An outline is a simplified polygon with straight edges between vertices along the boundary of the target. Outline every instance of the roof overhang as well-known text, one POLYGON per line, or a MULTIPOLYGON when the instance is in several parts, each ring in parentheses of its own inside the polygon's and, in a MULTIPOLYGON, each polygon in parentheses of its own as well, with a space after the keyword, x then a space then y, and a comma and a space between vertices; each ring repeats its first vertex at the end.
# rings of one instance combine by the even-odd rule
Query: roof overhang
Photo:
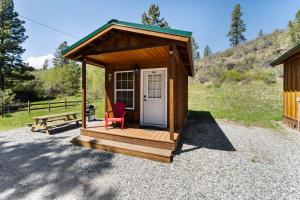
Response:
MULTIPOLYGON (((168 44, 175 44, 179 45, 185 49, 184 55, 188 57, 188 61, 184 64, 189 67, 189 75, 193 76, 194 72, 191 38, 192 33, 184 31, 166 28, 157 27, 151 26, 120 21, 112 20, 112 21, 104 25, 95 31, 80 40, 72 45, 70 47, 63 51, 64 58, 74 59, 72 60, 80 61, 84 58, 92 55, 85 54, 82 52, 88 48, 92 48, 99 44, 99 38, 106 37, 109 33, 114 31, 125 32, 133 34, 137 36, 144 36, 150 38, 149 41, 151 41, 151 38, 155 38, 155 40, 162 41, 161 46, 165 46, 168 44)), ((113 53, 112 49, 110 52, 100 51, 96 51, 100 54, 113 53)), ((144 45, 146 49, 147 48, 155 47, 157 46, 149 44, 149 46, 144 45)), ((124 48, 123 47, 124 51, 129 49, 124 48)), ((122 48, 117 51, 121 52, 122 48)), ((110 44, 112 46, 114 45, 110 44)))
POLYGON ((300 44, 297 45, 287 51, 272 62, 269 64, 274 67, 275 66, 279 65, 283 63, 288 59, 300 52, 300 44))

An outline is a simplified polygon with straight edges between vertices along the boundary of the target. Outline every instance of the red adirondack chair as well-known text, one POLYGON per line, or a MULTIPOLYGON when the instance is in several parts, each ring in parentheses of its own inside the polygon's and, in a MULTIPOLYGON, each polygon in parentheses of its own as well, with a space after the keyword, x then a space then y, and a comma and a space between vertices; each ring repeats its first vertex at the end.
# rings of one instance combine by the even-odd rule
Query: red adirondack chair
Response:
POLYGON ((113 111, 111 111, 105 112, 105 126, 107 130, 108 122, 112 122, 114 123, 116 122, 121 124, 121 129, 124 129, 124 118, 126 113, 125 108, 125 103, 121 102, 116 102, 113 107, 113 111), (113 117, 111 118, 109 117, 109 113, 113 113, 113 117))

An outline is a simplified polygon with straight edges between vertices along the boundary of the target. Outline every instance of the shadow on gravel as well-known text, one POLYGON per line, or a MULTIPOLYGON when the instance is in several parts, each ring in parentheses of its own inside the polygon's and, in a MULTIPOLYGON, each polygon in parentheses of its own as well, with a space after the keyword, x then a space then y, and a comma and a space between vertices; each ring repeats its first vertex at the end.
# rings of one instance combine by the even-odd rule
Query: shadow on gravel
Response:
POLYGON ((32 142, 26 143, 12 143, 8 141, 0 141, 0 199, 46 199, 60 199, 65 195, 74 193, 79 195, 78 199, 111 199, 116 195, 117 191, 104 183, 100 185, 92 182, 96 177, 103 176, 104 172, 112 168, 111 160, 114 154, 73 146, 65 137, 56 137, 52 136, 48 138, 36 139, 32 142))
POLYGON ((206 111, 195 111, 189 110, 189 117, 185 123, 183 133, 176 153, 179 154, 203 148, 218 150, 225 151, 236 151, 232 144, 226 136, 213 117, 210 112, 206 111), (191 148, 183 149, 183 144, 194 146, 191 148))

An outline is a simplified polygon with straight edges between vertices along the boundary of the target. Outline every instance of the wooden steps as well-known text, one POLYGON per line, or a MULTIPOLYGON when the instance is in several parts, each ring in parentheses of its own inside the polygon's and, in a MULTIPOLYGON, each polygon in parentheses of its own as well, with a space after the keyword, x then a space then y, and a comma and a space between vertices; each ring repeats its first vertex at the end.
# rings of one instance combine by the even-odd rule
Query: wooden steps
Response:
MULTIPOLYGON (((165 149, 175 151, 177 143, 177 140, 175 141, 168 141, 160 139, 152 138, 146 138, 145 135, 141 135, 140 133, 136 134, 128 134, 124 131, 115 130, 114 132, 110 132, 108 133, 103 130, 100 131, 96 129, 81 129, 80 131, 80 135, 92 137, 98 139, 110 140, 125 143, 138 145, 155 148, 165 149)), ((176 133, 176 140, 177 138, 178 140, 178 135, 176 133)), ((135 132, 139 131, 141 130, 136 129, 135 132)), ((160 133, 162 134, 166 134, 167 136, 167 133, 160 133)))
POLYGON ((151 147, 128 143, 97 138, 84 135, 80 135, 72 139, 73 144, 85 147, 97 149, 112 152, 117 153, 144 158, 157 161, 168 163, 172 162, 173 154, 172 155, 172 150, 159 148, 155 148, 151 147))

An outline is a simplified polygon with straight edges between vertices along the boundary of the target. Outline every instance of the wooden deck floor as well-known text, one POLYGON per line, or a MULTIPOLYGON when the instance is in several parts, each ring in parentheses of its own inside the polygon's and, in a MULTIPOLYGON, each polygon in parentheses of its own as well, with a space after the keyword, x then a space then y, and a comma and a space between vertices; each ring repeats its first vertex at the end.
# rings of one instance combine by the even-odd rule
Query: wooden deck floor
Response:
MULTIPOLYGON (((139 128, 139 124, 127 124, 127 126, 123 130, 118 127, 107 126, 109 127, 106 131, 104 123, 103 121, 98 121, 96 122, 91 122, 87 124, 87 128, 84 130, 89 131, 90 131, 108 134, 112 135, 121 136, 132 138, 135 138, 155 141, 168 142, 172 143, 175 142, 170 140, 170 135, 169 131, 163 130, 143 129, 139 128)), ((178 138, 178 133, 174 133, 174 140, 176 141, 178 138)))

